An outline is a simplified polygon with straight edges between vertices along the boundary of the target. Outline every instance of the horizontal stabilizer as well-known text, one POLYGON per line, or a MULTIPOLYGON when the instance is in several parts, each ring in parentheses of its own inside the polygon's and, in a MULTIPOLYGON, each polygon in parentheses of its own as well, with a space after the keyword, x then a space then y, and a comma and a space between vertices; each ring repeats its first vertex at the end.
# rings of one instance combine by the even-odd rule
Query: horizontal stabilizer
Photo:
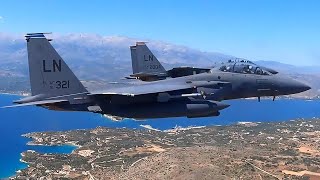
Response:
POLYGON ((48 100, 38 101, 27 103, 20 104, 8 106, 0 107, 1 109, 6 108, 10 108, 21 107, 25 106, 38 105, 42 105, 56 103, 62 102, 66 102, 69 100, 65 100, 61 99, 59 100, 48 100))

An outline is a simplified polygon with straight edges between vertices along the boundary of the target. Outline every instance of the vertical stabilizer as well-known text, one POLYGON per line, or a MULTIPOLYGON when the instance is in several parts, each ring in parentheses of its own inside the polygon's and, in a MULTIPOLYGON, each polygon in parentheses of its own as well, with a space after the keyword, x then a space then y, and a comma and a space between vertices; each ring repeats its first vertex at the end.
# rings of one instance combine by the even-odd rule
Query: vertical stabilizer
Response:
POLYGON ((87 91, 82 84, 70 69, 64 61, 49 42, 50 40, 45 37, 43 33, 32 33, 26 35, 28 56, 30 78, 31 90, 33 96, 41 94, 41 95, 52 96, 70 95, 71 94, 86 93, 87 91))
POLYGON ((134 75, 135 74, 139 73, 154 74, 166 74, 166 70, 164 68, 158 60, 149 49, 144 42, 138 42, 137 41, 136 46, 132 46, 130 47, 131 51, 132 65, 134 75))
POLYGON ((136 46, 130 46, 131 53, 131 57, 132 65, 133 74, 139 73, 139 63, 137 59, 136 48, 136 46))

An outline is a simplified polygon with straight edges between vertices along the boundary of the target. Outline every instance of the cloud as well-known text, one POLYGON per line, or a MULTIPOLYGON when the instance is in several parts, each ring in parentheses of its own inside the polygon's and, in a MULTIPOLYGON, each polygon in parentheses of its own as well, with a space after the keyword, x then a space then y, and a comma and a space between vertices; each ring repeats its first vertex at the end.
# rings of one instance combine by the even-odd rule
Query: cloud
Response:
POLYGON ((3 22, 4 22, 4 17, 2 16, 0 16, 0 23, 3 22))

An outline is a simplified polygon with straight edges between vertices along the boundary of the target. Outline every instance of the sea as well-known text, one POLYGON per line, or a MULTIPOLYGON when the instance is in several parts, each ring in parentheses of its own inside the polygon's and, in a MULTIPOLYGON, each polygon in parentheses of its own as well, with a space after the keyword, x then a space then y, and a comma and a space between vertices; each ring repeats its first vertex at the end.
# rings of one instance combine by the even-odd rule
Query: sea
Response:
MULTIPOLYGON (((41 146, 27 145, 27 142, 31 140, 20 135, 31 132, 50 131, 61 131, 94 128, 98 126, 113 128, 122 128, 139 129, 144 128, 140 125, 149 125, 154 128, 162 130, 171 129, 178 126, 182 127, 197 126, 222 126, 234 124, 241 122, 263 122, 286 121, 298 119, 310 119, 320 117, 320 100, 277 99, 274 103, 271 99, 262 99, 261 102, 252 99, 248 100, 242 100, 232 100, 223 102, 231 105, 229 108, 222 110, 219 117, 195 118, 191 119, 185 118, 175 118, 153 119, 142 121, 136 121, 131 119, 127 119, 117 122, 106 118, 100 115, 86 112, 66 112, 52 111, 37 107, 25 107, 5 109, 0 109, 0 179, 9 177, 15 174, 16 171, 27 167, 27 164, 20 162, 21 153, 27 150, 33 150, 43 153, 70 153, 77 147, 71 146, 41 146)), ((0 106, 11 105, 13 101, 22 97, 16 95, 0 94, 0 106)))

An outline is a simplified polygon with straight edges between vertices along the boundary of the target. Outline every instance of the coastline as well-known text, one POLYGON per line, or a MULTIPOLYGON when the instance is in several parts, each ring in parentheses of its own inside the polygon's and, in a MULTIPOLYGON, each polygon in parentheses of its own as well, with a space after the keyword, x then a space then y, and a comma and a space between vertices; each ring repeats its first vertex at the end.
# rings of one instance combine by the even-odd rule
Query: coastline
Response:
POLYGON ((79 148, 83 147, 77 144, 75 143, 77 142, 69 142, 63 143, 59 144, 61 143, 53 144, 47 144, 35 143, 32 141, 28 141, 26 145, 31 146, 38 146, 53 147, 57 147, 68 146, 78 148, 79 148))
MULTIPOLYGON (((215 126, 218 126, 223 127, 231 125, 229 124, 225 125, 209 125, 205 127, 215 126)), ((85 128, 76 128, 78 129, 74 129, 77 130, 89 130, 85 128)), ((40 144, 38 145, 40 146, 49 146, 51 145, 40 144)), ((70 142, 71 145, 78 145, 74 142, 70 142)), ((240 121, 236 122, 232 122, 232 126, 233 125, 240 122, 240 121)), ((8 93, 4 95, 15 95, 16 97, 16 94, 12 94, 8 93)), ((152 126, 150 127, 156 127, 158 126, 153 126, 156 124, 151 123, 152 126)), ((168 129, 161 129, 161 131, 167 130, 171 130, 170 128, 168 129)), ((258 101, 255 99, 247 99, 249 100, 258 101)), ((32 144, 32 141, 30 145, 36 145, 38 144, 32 144)), ((192 121, 196 122, 196 120, 189 120, 192 121)), ((123 127, 119 127, 120 130, 123 127)), ((83 146, 79 146, 80 149, 83 146)), ((293 121, 291 120, 285 120, 288 121, 293 121)), ((213 119, 211 120, 214 120, 210 122, 212 122, 215 120, 213 119)), ((60 132, 64 132, 66 131, 62 131, 60 132)), ((64 145, 68 145, 67 143, 64 145)), ((281 120, 282 119, 278 120, 281 121, 281 120)), ((304 100, 300 101, 301 102, 304 100)), ((27 131, 30 132, 32 131, 27 131)), ((10 99, 9 97, 8 99, 10 99)), ((301 100, 300 98, 299 100, 301 100)), ((272 103, 271 101, 270 103, 272 103)), ((316 104, 318 104, 317 102, 316 104)), ((303 119, 302 117, 301 119, 303 119)), ((129 129, 131 129, 130 127, 129 129)), ((38 130, 37 132, 39 132, 38 130)), ((62 143, 61 145, 63 145, 62 143)))
MULTIPOLYGON (((75 148, 69 153, 71 153, 75 150, 81 148, 82 146, 73 141, 67 142, 63 142, 65 143, 60 142, 49 144, 39 142, 39 140, 33 136, 31 135, 34 133, 40 133, 38 132, 31 132, 33 133, 22 134, 21 136, 28 139, 31 139, 31 141, 29 141, 25 144, 28 146, 35 146, 52 147, 60 147, 62 148, 67 146, 75 148)), ((26 150, 29 151, 35 151, 33 150, 26 150)))
MULTIPOLYGON (((279 154, 287 158, 290 163, 297 156, 302 160, 298 162, 304 163, 308 162, 303 159, 317 158, 318 151, 315 151, 318 146, 312 142, 320 137, 319 129, 320 118, 303 120, 299 119, 282 122, 264 122, 260 123, 244 122, 239 122, 236 124, 219 127, 215 126, 199 127, 176 128, 176 131, 166 130, 166 132, 147 129, 138 129, 97 127, 92 129, 82 130, 52 132, 48 133, 44 132, 29 134, 35 140, 42 138, 49 142, 35 142, 35 144, 51 144, 50 140, 63 137, 60 143, 67 144, 73 144, 75 139, 82 141, 82 146, 72 153, 63 155, 48 154, 44 154, 33 151, 28 151, 24 153, 27 157, 23 156, 22 158, 29 158, 31 170, 27 169, 19 171, 15 177, 28 177, 32 175, 39 178, 43 176, 43 172, 34 166, 38 163, 45 162, 49 160, 59 164, 64 163, 67 158, 71 163, 76 159, 81 158, 83 163, 88 168, 92 166, 93 170, 79 170, 73 173, 80 174, 82 178, 88 176, 82 172, 89 172, 99 179, 104 177, 102 172, 108 172, 110 167, 120 174, 128 172, 133 168, 132 172, 136 171, 135 167, 139 168, 143 164, 151 166, 148 159, 157 158, 167 154, 163 160, 154 162, 168 162, 175 153, 180 158, 180 155, 185 154, 193 161, 189 161, 188 158, 181 159, 188 161, 183 163, 184 165, 192 164, 194 160, 199 159, 195 163, 206 161, 206 159, 217 160, 215 163, 223 163, 221 167, 225 166, 235 168, 239 168, 238 163, 242 164, 246 166, 248 162, 254 165, 260 163, 261 168, 273 173, 279 177, 286 176, 281 172, 287 172, 283 170, 294 171, 295 164, 290 164, 278 166, 276 164, 283 164, 282 159, 276 158, 279 154), (218 158, 222 156, 225 157, 230 157, 233 161, 222 161, 218 158), (109 162, 105 159, 98 160, 102 157, 110 157, 109 162), (89 164, 94 159, 95 165, 89 164), (118 172, 118 168, 126 170, 118 172), (212 158, 207 158, 207 153, 212 158), (134 158, 137 152, 138 158, 134 158), (103 168, 102 164, 109 168, 103 168), (308 148, 313 151, 307 152, 308 148), (261 165, 261 161, 266 163, 261 165), (296 145, 292 146, 293 141, 296 145), (242 161, 244 157, 246 160, 242 161), (119 163, 122 164, 120 168, 119 163)), ((67 169, 55 169, 54 166, 44 166, 49 174, 53 172, 56 177, 60 177, 69 178, 65 172, 72 172, 67 169)), ((245 175, 250 175, 251 171, 244 171, 245 175)), ((71 167, 78 166, 75 164, 66 164, 71 167)), ((233 170, 226 173, 232 174, 233 170)), ((198 170, 192 168, 194 172, 198 170)), ((309 171, 316 173, 318 171, 309 171)))
POLYGON ((22 172, 22 170, 26 169, 30 167, 28 162, 27 162, 22 159, 24 155, 23 156, 23 152, 21 153, 20 154, 21 158, 19 160, 20 163, 24 165, 24 167, 18 167, 20 168, 6 177, 0 177, 0 179, 11 179, 13 178, 18 174, 22 172))

